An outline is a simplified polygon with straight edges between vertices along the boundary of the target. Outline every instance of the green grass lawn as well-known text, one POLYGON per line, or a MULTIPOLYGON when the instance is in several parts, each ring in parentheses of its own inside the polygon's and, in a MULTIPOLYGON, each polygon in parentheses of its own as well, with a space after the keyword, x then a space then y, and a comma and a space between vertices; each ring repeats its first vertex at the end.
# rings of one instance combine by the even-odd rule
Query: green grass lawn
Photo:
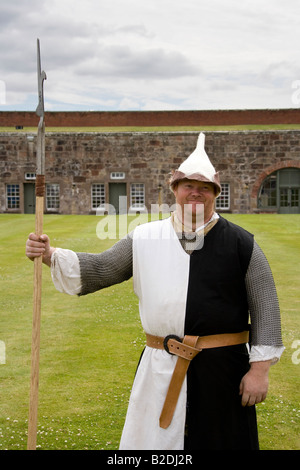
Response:
MULTIPOLYGON (((300 124, 280 124, 264 125, 254 124, 252 125, 249 124, 245 125, 217 126, 158 126, 152 127, 130 126, 124 126, 120 127, 116 126, 112 127, 99 126, 89 127, 90 126, 82 127, 46 127, 46 133, 55 132, 55 133, 66 132, 78 132, 82 133, 89 132, 103 133, 112 132, 172 132, 201 131, 237 131, 260 130, 296 130, 300 129, 300 124)), ((25 127, 20 130, 16 130, 15 127, 0 127, 0 132, 35 133, 37 132, 37 127, 25 127)))
MULTIPOLYGON (((49 267, 43 266, 43 281, 38 436, 38 448, 45 449, 117 449, 125 417, 129 395, 138 359, 143 348, 144 339, 138 316, 138 302, 132 290, 132 280, 85 297, 67 296, 56 291, 52 283, 49 267)), ((295 348, 295 341, 300 341, 299 325, 300 233, 300 215, 260 215, 229 215, 225 217, 254 233, 269 260, 276 282, 282 314, 283 339, 286 349, 279 364, 272 367, 270 375, 270 389, 266 402, 257 406, 261 449, 299 449, 299 387, 300 355, 295 348)), ((25 243, 28 233, 34 230, 34 216, 0 214, 0 271, 1 289, 0 340, 6 345, 6 364, 0 364, 0 449, 26 449, 30 375, 33 284, 33 264, 25 256, 25 243)), ((53 245, 80 251, 100 252, 112 245, 115 240, 99 240, 96 235, 96 227, 100 218, 95 216, 80 216, 46 215, 44 219, 44 230, 50 237, 53 245)))

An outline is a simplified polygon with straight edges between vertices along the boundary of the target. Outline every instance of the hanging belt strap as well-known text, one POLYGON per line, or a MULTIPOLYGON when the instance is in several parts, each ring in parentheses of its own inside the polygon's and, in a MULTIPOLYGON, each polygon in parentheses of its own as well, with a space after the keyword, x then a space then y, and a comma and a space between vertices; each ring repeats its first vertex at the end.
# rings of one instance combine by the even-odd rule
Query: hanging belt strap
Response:
POLYGON ((187 335, 182 339, 174 335, 170 335, 165 338, 146 334, 147 346, 158 349, 164 349, 170 354, 176 355, 178 357, 169 386, 160 418, 160 427, 166 429, 171 423, 178 399, 183 382, 191 360, 203 349, 222 347, 246 343, 249 341, 249 332, 245 331, 240 333, 224 334, 205 336, 201 337, 197 336, 191 336, 187 335))

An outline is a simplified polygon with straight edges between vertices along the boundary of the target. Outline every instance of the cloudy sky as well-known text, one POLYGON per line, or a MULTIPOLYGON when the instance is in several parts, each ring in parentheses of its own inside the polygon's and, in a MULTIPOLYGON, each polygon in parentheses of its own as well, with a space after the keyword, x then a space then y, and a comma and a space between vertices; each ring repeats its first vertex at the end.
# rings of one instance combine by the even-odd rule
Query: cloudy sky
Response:
POLYGON ((300 0, 150 0, 0 0, 0 110, 35 110, 37 104, 36 39, 40 38, 43 69, 48 73, 45 85, 45 107, 47 111, 76 110, 160 110, 274 108, 291 108, 300 106, 298 87, 300 88, 300 0))

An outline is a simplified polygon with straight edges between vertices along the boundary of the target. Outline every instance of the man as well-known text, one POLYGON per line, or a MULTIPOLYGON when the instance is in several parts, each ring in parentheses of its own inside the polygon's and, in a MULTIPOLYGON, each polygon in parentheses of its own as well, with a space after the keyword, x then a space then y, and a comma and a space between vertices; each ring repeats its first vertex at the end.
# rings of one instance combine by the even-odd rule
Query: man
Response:
POLYGON ((31 259, 42 254, 44 263, 51 267, 53 281, 58 290, 71 294, 83 295, 123 281, 133 276, 135 292, 139 298, 140 318, 148 340, 141 358, 135 377, 119 449, 161 449, 246 450, 259 448, 257 432, 255 405, 265 399, 268 388, 268 374, 270 365, 278 361, 283 351, 281 336, 280 315, 275 286, 268 263, 261 250, 248 232, 224 219, 214 212, 215 200, 221 190, 219 178, 204 149, 204 135, 200 134, 195 150, 171 177, 170 185, 176 199, 176 210, 170 218, 138 226, 131 234, 101 254, 76 253, 50 246, 49 237, 30 234, 25 254, 31 259), (247 347, 249 311, 251 318, 250 361, 247 347))

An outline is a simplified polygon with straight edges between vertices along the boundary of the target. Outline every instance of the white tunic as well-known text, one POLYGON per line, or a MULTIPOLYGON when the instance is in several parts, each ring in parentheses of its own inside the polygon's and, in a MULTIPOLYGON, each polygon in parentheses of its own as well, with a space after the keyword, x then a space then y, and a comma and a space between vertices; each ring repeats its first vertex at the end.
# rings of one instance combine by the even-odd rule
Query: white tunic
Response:
MULTIPOLYGON (((189 273, 189 255, 184 252, 169 219, 138 226, 134 231, 133 248, 133 267, 134 289, 139 299, 139 305, 141 321, 145 332, 154 335, 163 336, 174 334, 183 337, 184 329, 187 289, 189 273)), ((125 450, 142 449, 170 450, 183 449, 183 445, 186 407, 186 378, 182 388, 171 425, 166 429, 159 428, 159 419, 171 378, 177 359, 163 350, 157 350, 146 346, 134 381, 126 418, 119 449, 125 450)))

